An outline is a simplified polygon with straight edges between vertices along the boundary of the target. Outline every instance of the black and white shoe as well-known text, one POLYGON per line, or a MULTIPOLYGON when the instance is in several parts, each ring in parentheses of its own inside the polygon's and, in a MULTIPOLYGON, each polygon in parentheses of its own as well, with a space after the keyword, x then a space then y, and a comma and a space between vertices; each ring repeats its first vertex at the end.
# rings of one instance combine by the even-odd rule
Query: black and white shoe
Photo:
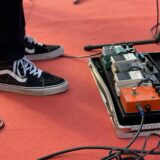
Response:
POLYGON ((66 91, 68 87, 68 82, 65 80, 61 78, 54 75, 52 75, 37 68, 28 58, 24 57, 23 58, 15 61, 12 65, 8 65, 8 64, 4 62, 0 62, 0 90, 2 91, 6 91, 19 93, 31 95, 50 95, 60 93, 66 91))
POLYGON ((36 41, 36 40, 31 37, 27 36, 26 35, 24 39, 25 49, 25 55, 31 60, 42 60, 55 58, 60 56, 64 54, 64 48, 62 46, 58 45, 48 45, 37 42, 36 41))

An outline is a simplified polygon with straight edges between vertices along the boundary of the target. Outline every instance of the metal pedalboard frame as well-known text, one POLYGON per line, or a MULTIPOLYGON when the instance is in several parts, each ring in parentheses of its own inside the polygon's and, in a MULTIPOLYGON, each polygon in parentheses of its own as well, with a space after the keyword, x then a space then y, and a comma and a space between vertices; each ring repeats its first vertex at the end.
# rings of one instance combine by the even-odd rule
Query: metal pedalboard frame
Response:
MULTIPOLYGON (((95 58, 90 58, 89 61, 89 67, 91 71, 93 77, 95 81, 99 91, 102 99, 112 122, 115 129, 116 133, 119 138, 132 138, 136 133, 139 127, 139 125, 124 125, 120 124, 119 120, 118 119, 117 112, 116 112, 112 97, 109 89, 104 81, 104 79, 101 75, 101 74, 98 70, 97 66, 95 65, 93 59, 95 58)), ((152 133, 160 134, 160 120, 158 123, 154 123, 144 124, 141 132, 139 136, 146 136, 152 133)))

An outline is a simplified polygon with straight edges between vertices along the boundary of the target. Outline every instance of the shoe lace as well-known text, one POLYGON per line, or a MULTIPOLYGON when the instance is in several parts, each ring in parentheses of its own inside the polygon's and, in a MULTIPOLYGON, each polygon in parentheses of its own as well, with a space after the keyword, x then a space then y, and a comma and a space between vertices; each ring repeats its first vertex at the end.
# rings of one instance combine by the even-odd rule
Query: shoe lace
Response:
POLYGON ((28 58, 24 57, 23 58, 16 61, 14 61, 13 68, 13 72, 18 74, 18 76, 23 77, 23 78, 27 76, 27 74, 33 75, 38 77, 39 78, 41 76, 42 72, 43 71, 39 69, 34 65, 35 64, 31 62, 28 58))
POLYGON ((27 36, 25 36, 25 41, 26 39, 27 43, 39 46, 43 46, 43 44, 39 42, 37 42, 34 38, 27 36))

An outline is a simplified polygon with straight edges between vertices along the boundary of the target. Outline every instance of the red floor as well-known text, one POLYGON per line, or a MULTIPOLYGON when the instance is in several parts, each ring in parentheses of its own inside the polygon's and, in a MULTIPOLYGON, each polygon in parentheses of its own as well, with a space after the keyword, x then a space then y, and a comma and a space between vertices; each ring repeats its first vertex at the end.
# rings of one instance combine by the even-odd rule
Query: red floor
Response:
MULTIPOLYGON (((52 60, 39 62, 35 62, 39 67, 52 73, 66 78, 69 82, 69 90, 65 93, 57 95, 45 97, 35 97, 9 93, 0 93, 1 104, 0 107, 0 116, 5 122, 6 126, 0 132, 0 160, 34 160, 44 155, 60 150, 78 146, 89 145, 104 145, 124 147, 130 141, 117 138, 115 132, 105 108, 103 104, 97 88, 88 67, 88 59, 77 59, 59 58, 52 60)), ((117 42, 131 40, 147 39, 151 38, 150 30, 151 26, 155 24, 156 18, 156 10, 155 1, 147 0, 144 1, 140 0, 84 0, 78 5, 73 5, 71 0, 33 0, 33 2, 25 0, 25 5, 27 21, 27 33, 39 40, 46 43, 56 43, 64 45, 66 55, 86 55, 91 54, 83 50, 83 46, 87 44, 92 44, 117 42)), ((57 160, 71 159, 78 160, 97 160, 104 156, 105 152, 91 151, 79 152, 57 158, 57 160)), ((137 47, 141 51, 158 51, 160 47, 153 45, 137 47)), ((133 146, 139 150, 145 138, 139 138, 133 146)), ((152 138, 148 147, 152 147, 157 143, 157 138, 152 138)), ((146 160, 159 160, 160 156, 152 156, 146 160)))

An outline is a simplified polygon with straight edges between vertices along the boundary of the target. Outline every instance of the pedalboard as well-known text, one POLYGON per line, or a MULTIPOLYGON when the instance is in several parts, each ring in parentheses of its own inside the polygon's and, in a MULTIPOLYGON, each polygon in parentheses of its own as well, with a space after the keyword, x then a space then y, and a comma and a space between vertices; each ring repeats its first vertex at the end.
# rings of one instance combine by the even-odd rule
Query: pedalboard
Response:
POLYGON ((115 125, 116 131, 119 137, 126 138, 134 135, 135 128, 140 124, 141 119, 138 112, 137 107, 136 109, 137 104, 141 104, 145 112, 145 119, 144 123, 145 129, 141 132, 148 133, 153 132, 160 133, 160 70, 160 52, 152 53, 146 53, 138 52, 132 45, 128 45, 124 46, 119 44, 118 46, 114 46, 114 45, 103 47, 102 52, 102 56, 96 57, 91 58, 89 62, 92 73, 97 85, 101 95, 103 101, 105 105, 113 123, 115 125))
POLYGON ((159 81, 160 73, 158 69, 153 61, 151 61, 148 57, 141 53, 138 53, 134 47, 130 45, 126 45, 124 48, 124 45, 118 46, 108 46, 103 48, 102 51, 103 56, 101 58, 102 66, 106 73, 110 70, 113 76, 113 86, 117 96, 119 99, 123 109, 126 114, 131 113, 135 113, 138 111, 136 107, 137 103, 139 103, 145 107, 149 107, 150 106, 150 111, 160 111, 160 86, 155 86, 155 84, 159 84, 160 82, 159 81), (115 49, 117 48, 121 48, 119 52, 115 49), (110 62, 106 68, 106 65, 109 60, 110 62), (112 49, 112 53, 116 53, 115 54, 111 54, 110 50, 112 49), (107 56, 107 60, 106 62, 106 58, 107 56))

